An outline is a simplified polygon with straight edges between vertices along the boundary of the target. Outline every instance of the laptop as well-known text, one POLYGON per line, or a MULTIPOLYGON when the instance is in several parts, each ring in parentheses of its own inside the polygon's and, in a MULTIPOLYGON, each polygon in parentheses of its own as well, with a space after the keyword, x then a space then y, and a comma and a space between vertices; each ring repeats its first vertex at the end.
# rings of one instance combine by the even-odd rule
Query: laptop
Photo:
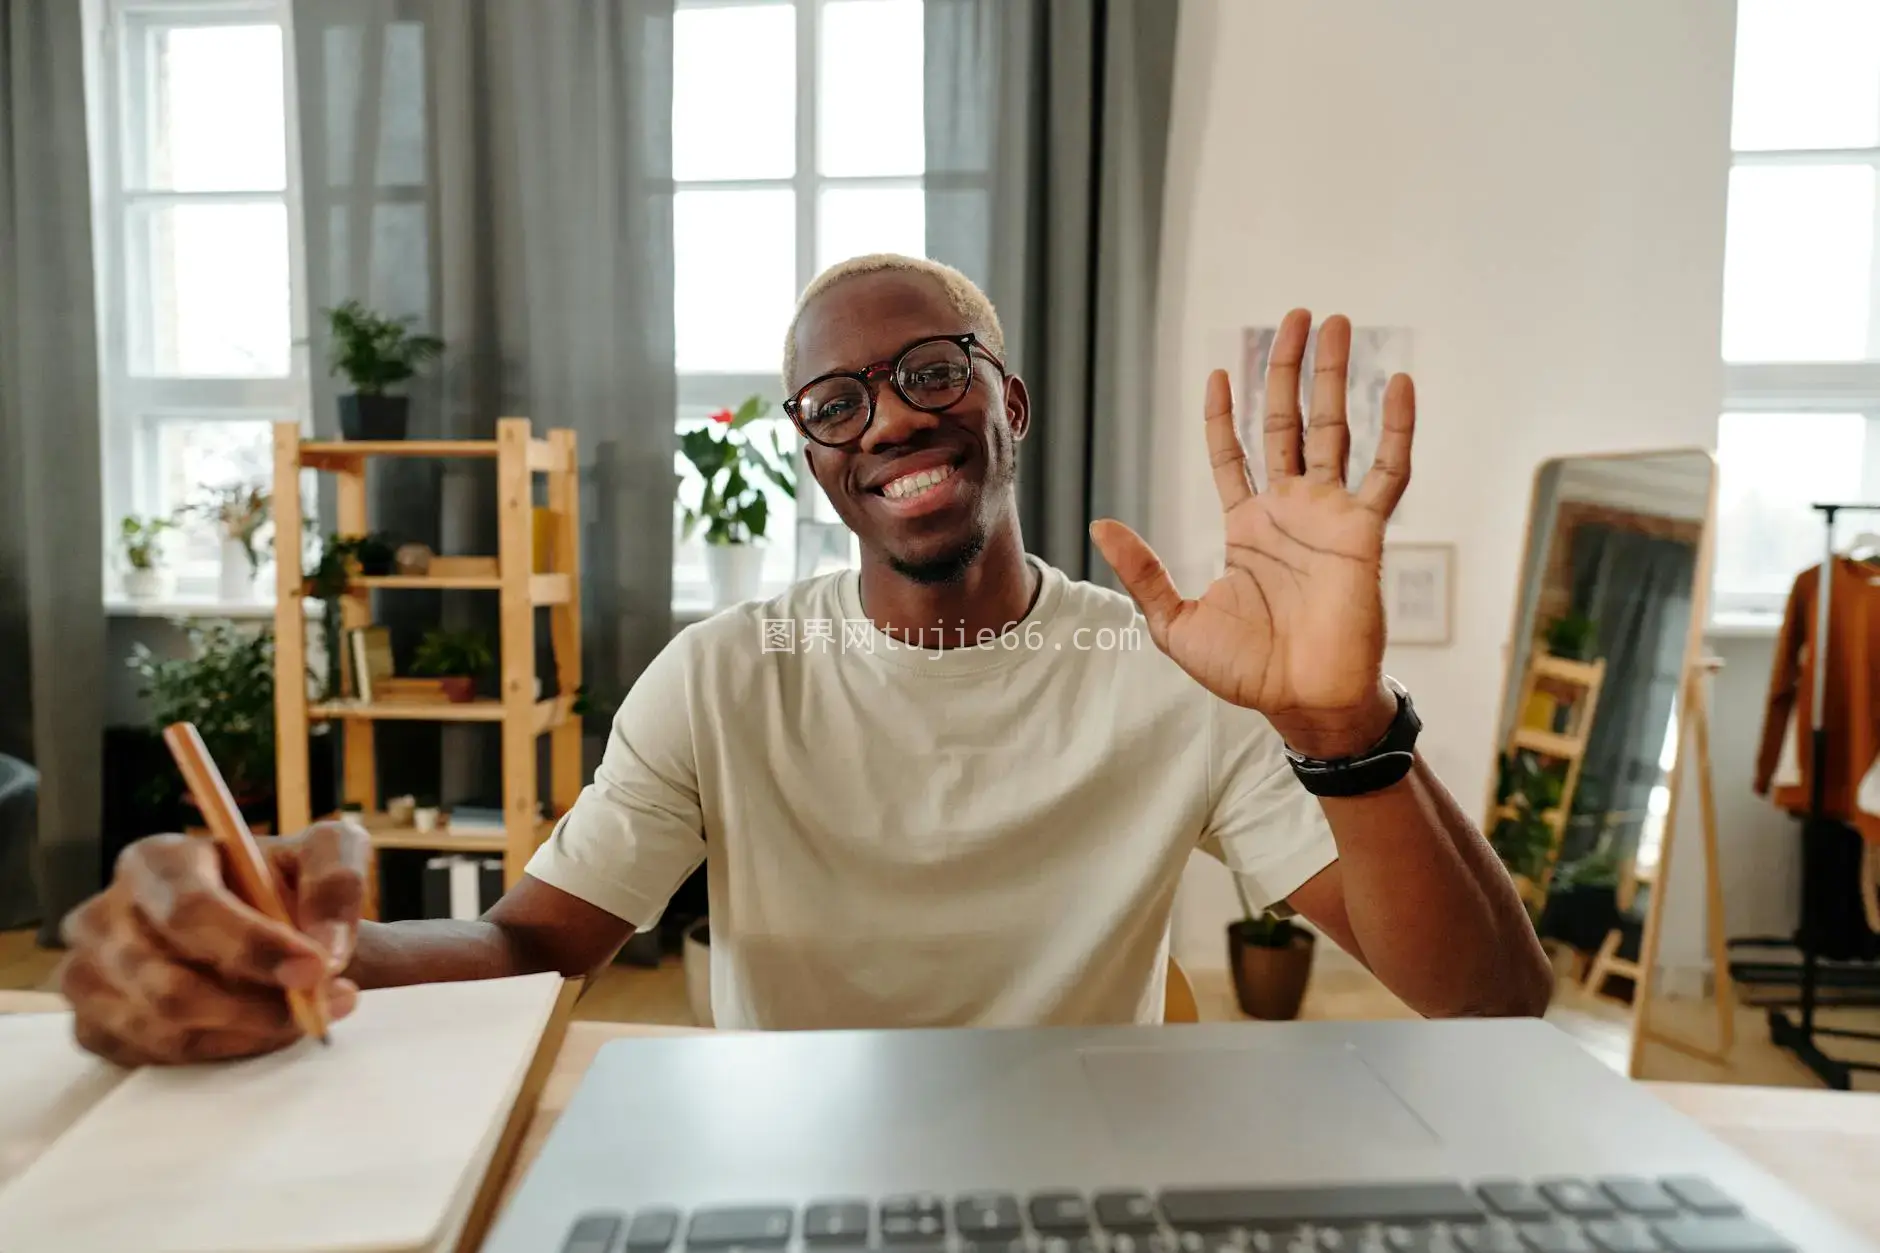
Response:
POLYGON ((1630 1253, 1875 1253, 1871 1244, 1538 1019, 1150 1027, 733 1034, 622 1040, 604 1047, 484 1246, 486 1253, 1442 1253, 1630 1253))

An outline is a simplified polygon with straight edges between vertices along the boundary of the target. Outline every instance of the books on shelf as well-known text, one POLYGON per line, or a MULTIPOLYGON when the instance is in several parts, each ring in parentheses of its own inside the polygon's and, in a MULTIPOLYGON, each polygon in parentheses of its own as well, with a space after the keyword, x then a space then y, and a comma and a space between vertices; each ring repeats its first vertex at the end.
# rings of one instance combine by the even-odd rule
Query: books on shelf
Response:
POLYGON ((432 856, 426 861, 422 882, 421 898, 424 917, 474 921, 494 905, 503 893, 504 865, 502 857, 432 856))
POLYGON ((383 684, 394 676, 395 670, 389 627, 375 626, 351 629, 347 634, 351 664, 353 694, 359 701, 368 703, 383 697, 383 684))
POLYGON ((447 822, 447 830, 455 834, 478 833, 501 833, 506 827, 503 811, 499 808, 476 806, 457 806, 452 809, 447 822))

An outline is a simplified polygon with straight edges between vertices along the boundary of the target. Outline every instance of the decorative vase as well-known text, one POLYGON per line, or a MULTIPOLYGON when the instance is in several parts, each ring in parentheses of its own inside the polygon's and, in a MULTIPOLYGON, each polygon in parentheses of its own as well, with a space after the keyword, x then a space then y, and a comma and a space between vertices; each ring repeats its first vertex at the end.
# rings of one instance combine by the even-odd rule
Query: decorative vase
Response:
POLYGON ((712 1006, 710 974, 711 959, 709 927, 709 919, 700 919, 686 929, 683 939, 683 965, 688 1003, 696 1025, 707 1028, 714 1026, 712 1006))
POLYGON ((1245 921, 1236 921, 1227 928, 1230 969, 1239 1007, 1252 1018, 1273 1021, 1291 1020, 1298 1017, 1311 970, 1315 939, 1312 933, 1295 925, 1284 943, 1276 946, 1254 942, 1245 921))
POLYGON ((224 538, 221 545, 218 587, 218 599, 225 603, 246 603, 255 599, 257 573, 244 547, 234 539, 224 538))
POLYGON ((155 568, 131 568, 123 572, 122 583, 125 596, 132 601, 151 601, 159 598, 163 590, 163 576, 161 571, 155 568))
POLYGON ((338 397, 340 427, 343 439, 357 441, 399 441, 405 439, 408 422, 409 398, 404 396, 344 394, 338 397))
POLYGON ((760 590, 764 549, 757 544, 707 544, 706 561, 715 609, 722 609, 756 598, 760 590))

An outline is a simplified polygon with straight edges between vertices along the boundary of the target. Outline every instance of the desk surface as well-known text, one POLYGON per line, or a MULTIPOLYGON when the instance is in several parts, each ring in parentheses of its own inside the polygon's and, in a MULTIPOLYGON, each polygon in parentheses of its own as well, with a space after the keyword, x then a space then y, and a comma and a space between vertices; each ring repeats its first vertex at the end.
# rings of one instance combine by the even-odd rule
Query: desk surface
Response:
MULTIPOLYGON (((1702 1084, 1647 1083, 1653 1093, 1872 1240, 1880 1243, 1880 1190, 1872 1182, 1880 1176, 1880 1094, 1702 1084)), ((505 1195, 520 1181, 603 1043, 634 1036, 694 1034, 686 1028, 582 1022, 572 1024, 540 1099, 505 1188, 505 1195)))

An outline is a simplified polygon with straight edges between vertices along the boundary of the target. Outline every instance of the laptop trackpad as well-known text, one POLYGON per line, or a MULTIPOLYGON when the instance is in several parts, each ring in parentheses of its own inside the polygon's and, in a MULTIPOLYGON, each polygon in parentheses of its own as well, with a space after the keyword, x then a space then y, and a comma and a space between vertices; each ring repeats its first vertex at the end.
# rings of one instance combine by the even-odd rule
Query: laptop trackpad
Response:
POLYGON ((1271 1039, 1235 1047, 1099 1047, 1080 1050, 1080 1061, 1118 1155, 1135 1166, 1136 1178, 1165 1182, 1356 1179, 1394 1173, 1428 1175, 1439 1139, 1349 1045, 1310 1048, 1271 1039))

